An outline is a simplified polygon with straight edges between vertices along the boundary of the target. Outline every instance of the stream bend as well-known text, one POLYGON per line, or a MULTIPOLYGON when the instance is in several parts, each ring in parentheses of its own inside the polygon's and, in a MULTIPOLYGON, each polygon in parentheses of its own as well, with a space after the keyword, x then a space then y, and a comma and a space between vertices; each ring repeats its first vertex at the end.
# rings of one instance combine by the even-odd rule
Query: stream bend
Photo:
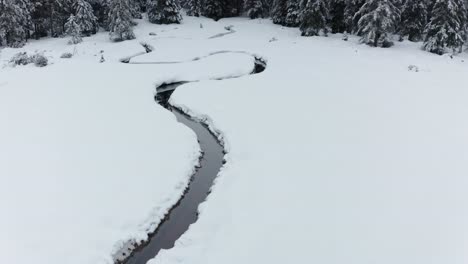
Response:
MULTIPOLYGON (((226 152, 221 142, 215 132, 210 130, 208 125, 185 113, 180 109, 170 104, 169 100, 174 91, 180 86, 189 82, 185 81, 164 83, 156 88, 155 100, 161 105, 174 114, 179 122, 185 125, 191 129, 196 133, 202 152, 199 166, 191 177, 188 185, 183 195, 179 200, 168 212, 154 231, 150 234, 148 241, 140 241, 140 243, 133 241, 128 241, 114 256, 114 262, 117 264, 145 264, 151 259, 155 257, 161 249, 169 249, 173 247, 176 240, 180 238, 188 229, 190 225, 196 222, 198 218, 198 206, 205 201, 210 192, 213 183, 225 161, 224 156, 226 152)), ((215 55, 223 53, 236 53, 249 54, 255 58, 255 63, 251 74, 257 74, 263 72, 266 68, 266 61, 260 57, 244 51, 217 51, 201 57, 197 57, 186 61, 164 62, 132 63, 131 59, 146 53, 141 53, 122 59, 121 63, 138 64, 168 64, 183 63, 203 59, 215 55)), ((243 77, 241 76, 228 76, 230 77, 216 79, 220 80, 243 77)))

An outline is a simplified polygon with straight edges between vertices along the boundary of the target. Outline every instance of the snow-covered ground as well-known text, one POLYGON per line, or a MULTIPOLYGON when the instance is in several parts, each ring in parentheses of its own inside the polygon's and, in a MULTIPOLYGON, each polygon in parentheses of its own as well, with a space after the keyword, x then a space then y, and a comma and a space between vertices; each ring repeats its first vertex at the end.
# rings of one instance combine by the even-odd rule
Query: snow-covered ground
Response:
MULTIPOLYGON (((112 256, 127 239, 145 239, 148 230, 153 230, 167 211, 179 199, 198 160, 199 148, 194 132, 176 122, 174 116, 154 102, 155 85, 164 81, 176 79, 200 79, 220 76, 245 74, 251 71, 253 64, 252 57, 226 54, 214 56, 206 60, 178 65, 130 65, 120 63, 118 59, 144 50, 137 41, 118 43, 109 43, 105 32, 75 47, 66 45, 66 38, 35 41, 22 49, 5 49, 0 51, 0 60, 4 66, 13 54, 23 50, 44 52, 53 64, 42 69, 32 66, 4 67, 0 69, 0 176, 0 262, 19 264, 33 263, 50 264, 75 264, 113 263, 112 256), (59 59, 60 54, 67 51, 76 53, 73 59, 59 59), (104 51, 105 63, 100 63, 100 50, 104 51)), ((158 31, 163 29, 143 23, 137 31, 142 40, 151 31, 158 31)))
MULTIPOLYGON (((141 22, 136 31, 138 40, 115 44, 108 42, 106 33, 85 39, 85 43, 76 46, 76 56, 69 60, 59 59, 61 52, 74 50, 63 38, 31 42, 23 50, 44 51, 54 64, 45 68, 21 67, 0 69, 0 205, 0 260, 11 263, 78 263, 82 264, 111 263, 111 255, 123 240, 144 237, 145 228, 155 224, 179 196, 198 157, 198 147, 193 133, 175 121, 171 114, 153 102, 154 85, 166 81, 206 80, 180 86, 171 99, 173 103, 210 123, 222 133, 228 151, 226 164, 201 212, 200 218, 171 250, 161 252, 152 263, 228 264, 232 263, 427 264, 460 264, 468 262, 468 178, 468 92, 465 87, 468 82, 466 55, 450 58, 419 51, 419 44, 403 42, 390 49, 377 49, 357 44, 357 38, 344 43, 339 35, 326 38, 301 38, 297 29, 279 27, 266 20, 224 19, 216 23, 204 18, 186 18, 182 25, 156 26, 141 22), (262 56, 268 61, 267 70, 261 74, 220 81, 206 79, 246 74, 252 69, 252 58, 243 54, 226 53, 183 64, 151 65, 122 65, 119 59, 142 51, 139 40, 155 46, 155 52, 137 57, 131 61, 185 61, 221 50, 244 51, 262 56), (208 37, 224 32, 225 25, 234 25, 235 33, 212 39, 208 37), (101 49, 107 62, 98 64, 101 49), (407 70, 410 65, 418 66, 419 72, 407 70)), ((17 50, 0 50, 0 61, 3 65, 17 50)))

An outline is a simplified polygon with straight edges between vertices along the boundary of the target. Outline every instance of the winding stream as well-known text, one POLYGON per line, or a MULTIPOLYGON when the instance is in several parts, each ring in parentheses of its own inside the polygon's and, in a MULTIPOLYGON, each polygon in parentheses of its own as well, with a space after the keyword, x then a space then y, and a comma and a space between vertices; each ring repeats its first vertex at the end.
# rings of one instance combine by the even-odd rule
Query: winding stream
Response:
MULTIPOLYGON (((210 192, 213 183, 225 161, 224 156, 225 152, 221 142, 218 139, 209 129, 207 125, 189 116, 169 103, 170 97, 177 87, 186 83, 182 81, 168 84, 164 84, 158 87, 155 99, 158 103, 174 114, 179 122, 184 124, 196 133, 203 154, 200 160, 200 166, 192 176, 190 182, 181 199, 170 210, 154 232, 149 235, 149 240, 140 244, 130 241, 120 250, 115 258, 115 263, 121 264, 146 264, 147 261, 155 257, 161 249, 169 249, 173 247, 177 239, 188 230, 189 226, 197 221, 198 217, 198 206, 205 201, 210 192)), ((251 74, 255 74, 263 72, 266 68, 266 64, 264 60, 251 54, 255 59, 255 65, 251 74)), ((250 53, 239 51, 220 51, 211 53, 206 56, 195 58, 189 61, 196 61, 211 56, 222 53, 250 53)), ((179 62, 149 62, 143 64, 162 64, 183 63, 188 61, 179 62)), ((137 55, 120 60, 124 63, 132 63, 130 59, 143 54, 135 54, 137 55)), ((220 78, 219 80, 242 77, 243 76, 220 78)))

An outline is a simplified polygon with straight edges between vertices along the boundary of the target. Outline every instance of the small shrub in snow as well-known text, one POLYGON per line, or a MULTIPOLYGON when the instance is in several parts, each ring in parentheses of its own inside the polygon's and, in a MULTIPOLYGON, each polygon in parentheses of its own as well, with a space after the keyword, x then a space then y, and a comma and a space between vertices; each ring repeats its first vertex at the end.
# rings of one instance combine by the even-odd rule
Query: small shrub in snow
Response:
POLYGON ((408 67, 408 71, 417 72, 419 72, 419 68, 415 65, 409 65, 408 67))
POLYGON ((149 53, 153 51, 154 49, 155 48, 151 45, 145 42, 140 42, 140 46, 141 44, 145 49, 146 53, 149 53))
POLYGON ((65 52, 67 53, 63 53, 60 57, 60 58, 69 59, 67 58, 72 58, 73 56, 73 54, 69 52, 65 52))
POLYGON ((21 65, 27 65, 31 63, 34 63, 34 65, 39 67, 43 67, 48 65, 48 60, 44 55, 40 54, 37 53, 32 56, 30 56, 25 52, 19 52, 12 57, 9 62, 12 66, 21 65))
POLYGON ((20 53, 16 53, 10 60, 9 63, 13 65, 13 66, 20 65, 26 65, 30 63, 31 63, 31 59, 26 52, 18 52, 20 53))
POLYGON ((44 55, 40 54, 34 54, 31 58, 31 60, 34 64, 35 66, 40 67, 44 67, 48 65, 48 60, 44 55))
POLYGON ((344 41, 348 41, 349 37, 347 33, 345 32, 343 35, 342 40, 344 41))

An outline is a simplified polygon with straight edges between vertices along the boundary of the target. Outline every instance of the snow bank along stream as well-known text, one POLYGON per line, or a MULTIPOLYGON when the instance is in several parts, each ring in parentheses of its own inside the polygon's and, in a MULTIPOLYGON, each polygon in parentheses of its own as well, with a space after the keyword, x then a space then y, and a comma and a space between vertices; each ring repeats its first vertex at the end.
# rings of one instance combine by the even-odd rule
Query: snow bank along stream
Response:
MULTIPOLYGON (((156 88, 157 92, 155 98, 157 102, 175 115, 178 121, 193 130, 196 134, 203 154, 202 155, 199 166, 196 171, 192 176, 189 184, 182 198, 174 205, 154 232, 149 236, 149 240, 139 243, 130 240, 115 256, 115 263, 138 264, 145 264, 151 259, 155 257, 161 249, 168 249, 173 247, 176 241, 182 234, 186 232, 191 224, 196 222, 198 218, 198 205, 205 201, 210 192, 211 187, 220 170, 224 163, 224 152, 223 144, 218 138, 215 132, 210 130, 208 126, 194 117, 190 116, 169 103, 170 95, 180 86, 188 82, 181 81, 167 84, 163 84, 156 88)), ((261 58, 251 54, 255 59, 255 63, 251 74, 255 74, 263 72, 266 67, 266 62, 261 58)), ((189 61, 196 61, 205 58, 222 53, 241 53, 248 54, 247 52, 239 51, 217 51, 202 57, 197 57, 189 61)), ((175 62, 149 62, 143 64, 164 64, 183 63, 188 61, 177 61, 175 62)), ((132 63, 131 58, 144 54, 144 52, 133 56, 122 59, 121 63, 132 63)), ((243 76, 230 76, 217 79, 220 80, 242 77, 243 76)))

